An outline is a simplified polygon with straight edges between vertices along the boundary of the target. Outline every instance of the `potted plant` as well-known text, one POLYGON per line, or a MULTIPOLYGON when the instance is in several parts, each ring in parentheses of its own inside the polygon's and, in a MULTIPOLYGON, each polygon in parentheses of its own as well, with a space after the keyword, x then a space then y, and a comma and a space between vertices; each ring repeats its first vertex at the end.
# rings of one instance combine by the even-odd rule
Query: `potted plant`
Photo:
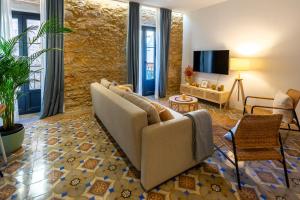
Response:
POLYGON ((25 38, 28 32, 36 32, 35 36, 28 39, 28 47, 33 44, 41 38, 55 34, 61 34, 71 32, 71 30, 58 24, 54 18, 41 24, 41 26, 32 26, 26 29, 24 32, 17 36, 7 40, 0 37, 0 103, 5 105, 6 109, 2 115, 3 122, 3 126, 0 127, 0 131, 7 154, 15 151, 20 148, 23 142, 25 130, 23 125, 15 123, 14 118, 14 107, 15 99, 21 95, 19 88, 24 84, 29 83, 31 70, 30 67, 33 62, 43 54, 49 51, 55 51, 61 49, 51 48, 46 48, 38 51, 28 56, 15 56, 13 52, 15 48, 24 36, 25 38))
POLYGON ((184 73, 185 77, 185 81, 189 84, 192 84, 192 80, 193 82, 192 78, 193 74, 194 74, 193 69, 190 65, 189 66, 185 68, 184 73))

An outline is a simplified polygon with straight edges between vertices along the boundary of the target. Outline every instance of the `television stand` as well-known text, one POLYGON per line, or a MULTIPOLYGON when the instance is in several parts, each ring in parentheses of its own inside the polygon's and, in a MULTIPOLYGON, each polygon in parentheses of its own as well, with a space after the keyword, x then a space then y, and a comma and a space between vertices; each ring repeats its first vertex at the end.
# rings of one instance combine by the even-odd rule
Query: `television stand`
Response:
POLYGON ((181 94, 184 94, 196 97, 200 99, 201 99, 218 104, 219 104, 220 111, 222 109, 222 105, 224 105, 227 103, 227 99, 229 95, 229 92, 227 91, 219 91, 206 88, 197 87, 185 84, 181 84, 180 91, 181 94))

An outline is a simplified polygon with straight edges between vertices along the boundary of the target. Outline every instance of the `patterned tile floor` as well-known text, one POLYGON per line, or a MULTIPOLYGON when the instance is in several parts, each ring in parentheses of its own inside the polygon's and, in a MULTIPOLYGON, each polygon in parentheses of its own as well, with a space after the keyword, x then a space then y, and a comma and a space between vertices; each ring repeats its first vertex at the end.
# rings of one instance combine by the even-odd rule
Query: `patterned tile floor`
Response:
MULTIPOLYGON (((23 148, 9 157, 9 165, 1 168, 5 174, 5 178, 0 180, 0 200, 9 199, 76 199, 81 200, 105 199, 114 200, 121 199, 176 200, 195 200, 200 199, 211 200, 234 199, 250 200, 261 199, 295 200, 300 198, 300 151, 300 135, 296 133, 285 133, 286 155, 289 163, 290 189, 285 188, 282 166, 278 163, 272 161, 240 163, 243 169, 241 173, 241 179, 244 186, 242 191, 237 191, 234 168, 222 155, 216 153, 202 164, 189 171, 178 176, 148 193, 144 192, 140 185, 139 174, 127 161, 126 157, 113 141, 104 128, 98 124, 89 110, 71 112, 35 122, 26 125, 26 135, 23 148)), ((201 104, 201 108, 207 108, 212 115, 215 123, 231 125, 242 115, 235 111, 220 111, 215 107, 205 104, 201 104)), ((228 151, 229 156, 233 154, 228 151)))

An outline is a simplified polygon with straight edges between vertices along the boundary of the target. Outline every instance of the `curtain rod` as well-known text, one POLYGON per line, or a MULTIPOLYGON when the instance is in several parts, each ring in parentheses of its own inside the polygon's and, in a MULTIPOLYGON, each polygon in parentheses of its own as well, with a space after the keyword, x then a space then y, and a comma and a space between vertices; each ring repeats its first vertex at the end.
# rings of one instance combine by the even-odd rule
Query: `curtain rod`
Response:
MULTIPOLYGON (((154 8, 161 8, 161 7, 150 5, 151 4, 142 3, 135 1, 133 1, 139 3, 140 5, 154 8)), ((112 1, 124 3, 128 3, 131 1, 125 0, 112 0, 112 1)), ((171 8, 172 11, 183 14, 184 12, 172 9, 171 8)))

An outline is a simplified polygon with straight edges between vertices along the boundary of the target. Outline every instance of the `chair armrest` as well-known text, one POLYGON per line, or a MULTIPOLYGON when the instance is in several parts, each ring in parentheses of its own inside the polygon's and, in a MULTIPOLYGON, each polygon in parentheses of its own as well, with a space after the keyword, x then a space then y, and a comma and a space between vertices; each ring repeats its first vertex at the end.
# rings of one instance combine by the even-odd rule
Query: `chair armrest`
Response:
POLYGON ((269 100, 274 101, 274 98, 264 97, 251 96, 247 96, 245 99, 243 113, 244 115, 246 112, 246 106, 249 99, 256 99, 265 100, 269 100))
POLYGON ((292 108, 288 109, 288 108, 275 107, 269 106, 260 106, 257 105, 253 106, 251 110, 251 114, 253 114, 255 108, 259 108, 274 109, 283 110, 290 111, 294 111, 294 109, 292 108))

